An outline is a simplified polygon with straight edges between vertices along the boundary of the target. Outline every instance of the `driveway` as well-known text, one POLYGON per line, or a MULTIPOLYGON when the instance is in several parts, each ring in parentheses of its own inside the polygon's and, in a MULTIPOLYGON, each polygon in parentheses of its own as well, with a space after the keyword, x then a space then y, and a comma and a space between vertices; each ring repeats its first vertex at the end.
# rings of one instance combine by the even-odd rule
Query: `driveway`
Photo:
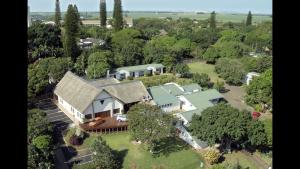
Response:
POLYGON ((69 169, 74 163, 79 164, 84 164, 90 162, 91 162, 91 156, 92 154, 88 149, 77 151, 73 148, 66 145, 63 139, 63 137, 62 132, 68 128, 68 126, 72 124, 74 122, 66 115, 49 99, 44 99, 39 101, 36 105, 47 114, 47 118, 54 126, 54 141, 58 147, 55 151, 56 160, 55 164, 57 169, 69 169))
POLYGON ((246 95, 245 89, 240 86, 231 86, 225 83, 224 87, 229 90, 228 92, 224 93, 222 93, 225 98, 229 103, 230 104, 234 107, 240 110, 246 109, 247 110, 252 111, 250 112, 254 111, 254 109, 246 104, 244 100, 244 96, 246 95))

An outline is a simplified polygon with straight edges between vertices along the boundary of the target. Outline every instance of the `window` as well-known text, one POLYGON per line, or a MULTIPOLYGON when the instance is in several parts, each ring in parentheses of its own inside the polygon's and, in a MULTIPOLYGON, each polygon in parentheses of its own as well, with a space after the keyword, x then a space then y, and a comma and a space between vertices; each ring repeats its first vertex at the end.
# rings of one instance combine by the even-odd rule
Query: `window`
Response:
POLYGON ((87 114, 89 115, 85 115, 86 120, 87 119, 91 119, 92 118, 92 114, 87 114))
POLYGON ((104 100, 100 100, 100 103, 103 104, 104 102, 104 100))

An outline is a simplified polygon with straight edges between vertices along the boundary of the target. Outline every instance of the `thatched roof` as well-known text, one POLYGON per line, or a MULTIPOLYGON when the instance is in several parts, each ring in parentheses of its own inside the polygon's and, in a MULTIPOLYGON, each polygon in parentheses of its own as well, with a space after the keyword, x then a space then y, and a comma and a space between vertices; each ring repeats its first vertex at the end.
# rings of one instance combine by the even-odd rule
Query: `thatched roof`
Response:
POLYGON ((149 94, 141 81, 133 81, 121 83, 117 80, 113 78, 101 79, 90 81, 85 80, 68 71, 65 75, 57 85, 54 91, 55 94, 61 97, 79 111, 84 112, 97 96, 104 90, 106 91, 114 97, 126 104, 129 103, 137 102, 142 100, 144 96, 149 96, 149 94))
POLYGON ((129 82, 119 83, 103 87, 106 91, 126 104, 140 101, 144 98, 142 97, 151 97, 145 87, 141 81, 131 81, 129 82))
POLYGON ((99 94, 102 91, 97 88, 92 85, 91 85, 85 80, 79 77, 72 73, 72 72, 68 71, 57 85, 54 91, 55 94, 61 97, 79 111, 84 112, 85 110, 99 94))

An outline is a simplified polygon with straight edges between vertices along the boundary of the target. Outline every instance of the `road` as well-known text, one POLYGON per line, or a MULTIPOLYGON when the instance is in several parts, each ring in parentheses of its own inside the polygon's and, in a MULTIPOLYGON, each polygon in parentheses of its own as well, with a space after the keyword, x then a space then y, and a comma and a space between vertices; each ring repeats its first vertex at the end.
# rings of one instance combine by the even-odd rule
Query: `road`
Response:
POLYGON ((66 115, 49 99, 41 99, 37 104, 36 102, 36 106, 42 110, 47 114, 47 118, 54 126, 54 141, 57 148, 57 149, 54 150, 55 154, 55 163, 56 169, 68 169, 74 164, 72 163, 82 164, 87 163, 91 161, 91 154, 89 150, 81 151, 77 152, 76 150, 71 147, 68 147, 65 143, 63 139, 63 131, 67 129, 70 125, 74 125, 71 119, 66 115))

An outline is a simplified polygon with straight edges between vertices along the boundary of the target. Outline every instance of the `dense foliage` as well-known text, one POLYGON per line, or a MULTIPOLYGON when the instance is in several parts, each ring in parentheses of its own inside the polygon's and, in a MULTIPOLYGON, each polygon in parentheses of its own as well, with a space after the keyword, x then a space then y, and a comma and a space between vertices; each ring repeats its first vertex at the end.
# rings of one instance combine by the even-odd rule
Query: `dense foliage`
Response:
POLYGON ((192 76, 192 81, 195 83, 199 84, 201 87, 208 88, 210 84, 210 79, 208 75, 204 73, 198 74, 200 73, 194 73, 192 76))
POLYGON ((53 151, 52 135, 53 129, 52 125, 49 123, 46 117, 46 113, 45 113, 39 109, 32 109, 28 111, 28 124, 27 128, 28 136, 28 146, 27 144, 28 152, 28 169, 42 169, 47 168, 52 169, 54 168, 53 151))
POLYGON ((239 60, 226 58, 222 58, 218 60, 215 67, 215 71, 224 79, 225 79, 227 83, 235 85, 240 85, 243 83, 246 73, 243 65, 239 60))
POLYGON ((103 52, 98 52, 94 53, 89 56, 88 61, 87 74, 88 78, 92 79, 101 78, 99 77, 103 77, 107 74, 106 73, 110 68, 111 62, 112 64, 111 58, 112 60, 112 53, 109 51, 101 51, 103 52))
POLYGON ((265 145, 266 141, 266 135, 260 121, 253 122, 251 116, 249 112, 241 111, 230 106, 225 104, 218 104, 204 110, 201 114, 201 116, 195 115, 193 117, 189 128, 193 135, 197 136, 199 139, 207 141, 209 145, 213 145, 219 143, 227 149, 231 148, 232 143, 243 145, 250 145, 254 146, 265 145))
POLYGON ((53 57, 59 57, 63 56, 63 52, 61 38, 61 31, 59 27, 55 25, 46 24, 38 23, 34 23, 33 25, 28 28, 28 60, 29 64, 34 62, 40 58, 53 57))
POLYGON ((137 104, 133 106, 129 109, 128 116, 129 121, 128 122, 131 135, 134 140, 149 144, 150 145, 150 149, 154 146, 155 142, 160 140, 164 138, 173 136, 174 132, 172 122, 173 118, 169 115, 164 114, 161 109, 156 106, 154 106, 147 104, 137 104))
POLYGON ((105 0, 100 0, 100 24, 102 27, 106 27, 107 16, 106 11, 106 4, 105 0))
POLYGON ((115 57, 115 62, 114 60, 115 65, 120 66, 124 66, 137 65, 142 63, 143 59, 143 48, 144 42, 141 38, 141 33, 137 30, 130 28, 126 29, 124 29, 120 31, 113 34, 112 39, 112 46, 115 57))
POLYGON ((76 6, 70 5, 69 5, 66 13, 64 19, 64 30, 65 28, 64 35, 64 48, 65 56, 68 57, 73 58, 71 59, 75 62, 77 57, 80 53, 79 48, 78 48, 76 39, 79 33, 80 28, 79 19, 79 14, 76 6))
POLYGON ((94 167, 92 168, 109 169, 117 169, 119 165, 114 154, 113 153, 111 148, 107 145, 105 140, 103 140, 100 136, 96 139, 94 140, 90 148, 93 153, 92 158, 93 162, 92 162, 94 167))
POLYGON ((121 0, 114 0, 113 18, 113 26, 116 31, 118 31, 122 29, 123 27, 123 20, 122 9, 121 0))
POLYGON ((246 102, 251 105, 262 104, 264 108, 264 104, 266 104, 269 106, 266 108, 270 109, 272 106, 272 69, 268 69, 268 70, 264 72, 261 76, 254 78, 251 82, 249 86, 247 86, 246 91, 247 95, 246 96, 246 102))

